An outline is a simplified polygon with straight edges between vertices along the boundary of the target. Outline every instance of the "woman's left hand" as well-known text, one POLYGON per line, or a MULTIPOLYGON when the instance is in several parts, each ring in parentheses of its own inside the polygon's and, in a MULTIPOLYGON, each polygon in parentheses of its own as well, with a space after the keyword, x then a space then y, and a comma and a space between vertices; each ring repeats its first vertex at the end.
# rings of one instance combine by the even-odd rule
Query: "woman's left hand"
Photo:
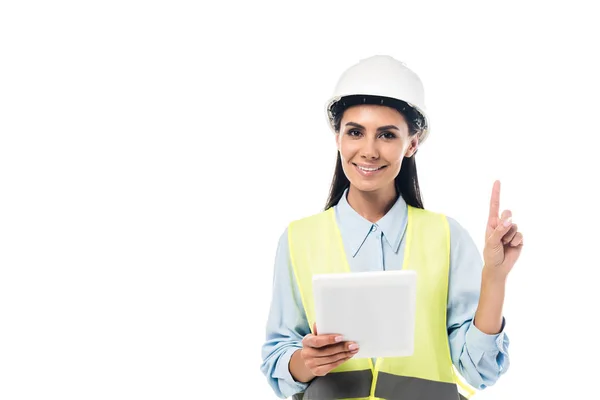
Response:
POLYGON ((493 186, 490 204, 490 209, 486 232, 486 240, 483 252, 484 264, 487 269, 495 275, 506 277, 513 267, 520 255, 523 245, 523 234, 519 232, 516 224, 512 223, 512 214, 510 210, 504 210, 501 215, 499 214, 500 202, 500 181, 495 181, 493 186))

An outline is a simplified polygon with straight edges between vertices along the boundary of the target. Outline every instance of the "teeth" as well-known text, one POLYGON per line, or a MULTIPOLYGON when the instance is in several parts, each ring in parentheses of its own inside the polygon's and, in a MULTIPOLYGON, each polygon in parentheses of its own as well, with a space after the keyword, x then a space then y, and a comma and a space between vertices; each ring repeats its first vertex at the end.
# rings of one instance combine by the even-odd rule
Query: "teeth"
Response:
POLYGON ((375 171, 379 169, 380 169, 380 167, 374 168, 368 168, 360 166, 358 166, 358 168, 364 171, 366 171, 370 172, 375 171))

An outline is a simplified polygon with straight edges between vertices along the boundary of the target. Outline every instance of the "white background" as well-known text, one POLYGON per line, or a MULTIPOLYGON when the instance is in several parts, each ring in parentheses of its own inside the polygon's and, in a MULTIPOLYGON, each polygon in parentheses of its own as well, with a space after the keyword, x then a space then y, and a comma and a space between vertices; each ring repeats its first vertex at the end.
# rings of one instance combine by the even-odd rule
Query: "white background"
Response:
POLYGON ((443 2, 237 2, 187 2, 168 1, 36 2, 2 2, 0 13, 0 399, 139 399, 276 398, 259 370, 277 240, 288 222, 323 209, 335 158, 334 141, 325 123, 323 107, 343 69, 372 54, 390 54, 406 63, 422 77, 433 132, 416 157, 425 207, 455 217, 482 246, 492 180, 502 180, 501 208, 511 208, 527 244, 509 279, 505 306, 512 364, 507 375, 480 395, 481 399, 518 399, 556 397, 591 398, 596 391, 598 340, 592 325, 598 314, 598 223, 596 187, 599 91, 598 26, 594 12, 582 2, 443 2))

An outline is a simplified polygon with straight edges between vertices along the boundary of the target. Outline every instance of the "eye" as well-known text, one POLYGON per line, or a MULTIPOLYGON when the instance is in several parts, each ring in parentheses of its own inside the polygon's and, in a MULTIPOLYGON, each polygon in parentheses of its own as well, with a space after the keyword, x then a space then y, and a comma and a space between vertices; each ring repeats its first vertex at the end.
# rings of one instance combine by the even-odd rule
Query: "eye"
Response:
POLYGON ((394 133, 388 131, 381 133, 381 137, 384 137, 386 139, 393 139, 397 137, 394 133))
POLYGON ((348 130, 347 133, 349 136, 353 136, 356 137, 360 135, 361 133, 360 131, 355 129, 350 129, 352 130, 348 130))

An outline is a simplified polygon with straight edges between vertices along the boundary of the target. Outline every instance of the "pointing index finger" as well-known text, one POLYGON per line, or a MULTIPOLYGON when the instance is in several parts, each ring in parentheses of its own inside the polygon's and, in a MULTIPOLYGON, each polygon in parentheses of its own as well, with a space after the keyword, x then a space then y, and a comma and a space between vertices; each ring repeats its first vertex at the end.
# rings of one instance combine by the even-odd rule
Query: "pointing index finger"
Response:
POLYGON ((491 198, 490 201, 490 206, 488 224, 495 224, 498 220, 499 216, 500 202, 500 181, 496 180, 493 185, 491 198))

